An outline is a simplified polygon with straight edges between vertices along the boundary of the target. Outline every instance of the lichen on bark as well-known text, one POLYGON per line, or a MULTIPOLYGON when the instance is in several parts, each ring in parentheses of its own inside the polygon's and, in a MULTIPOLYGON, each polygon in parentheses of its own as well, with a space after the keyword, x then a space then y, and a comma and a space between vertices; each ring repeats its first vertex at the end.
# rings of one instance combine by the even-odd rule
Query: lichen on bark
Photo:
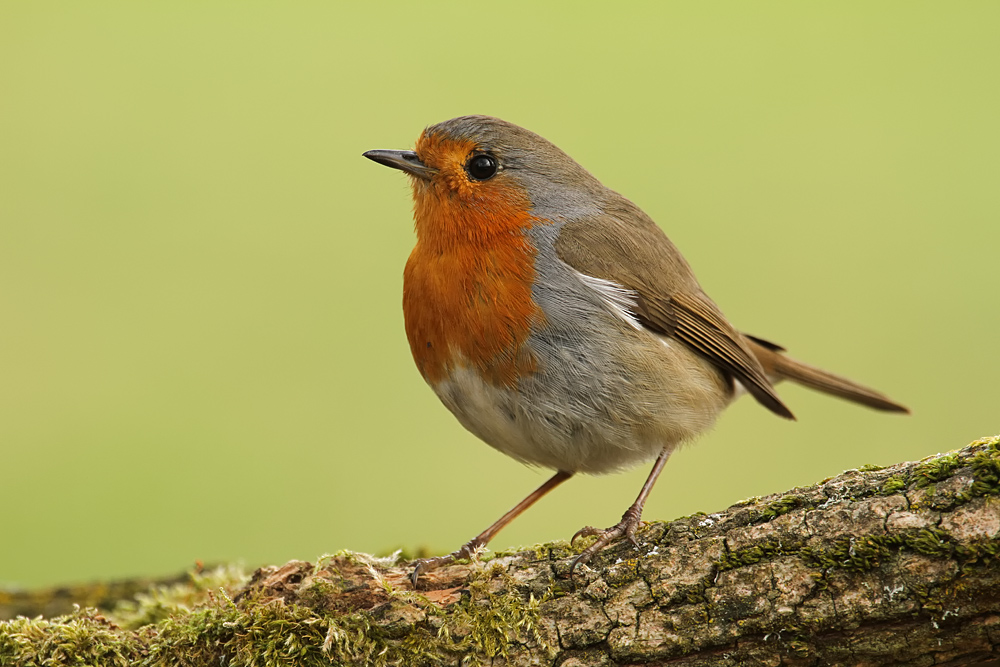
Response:
POLYGON ((420 590, 413 591, 405 563, 345 552, 310 563, 298 561, 258 570, 248 581, 233 571, 194 574, 188 584, 159 587, 112 610, 80 609, 58 618, 20 618, 0 623, 0 664, 36 664, 169 665, 489 664, 585 666, 668 662, 672 665, 903 665, 966 664, 1000 657, 1000 438, 989 438, 955 452, 886 468, 864 466, 812 486, 742 502, 724 511, 647 524, 640 530, 638 551, 626 542, 603 551, 571 581, 568 568, 577 551, 562 541, 430 572, 420 590))

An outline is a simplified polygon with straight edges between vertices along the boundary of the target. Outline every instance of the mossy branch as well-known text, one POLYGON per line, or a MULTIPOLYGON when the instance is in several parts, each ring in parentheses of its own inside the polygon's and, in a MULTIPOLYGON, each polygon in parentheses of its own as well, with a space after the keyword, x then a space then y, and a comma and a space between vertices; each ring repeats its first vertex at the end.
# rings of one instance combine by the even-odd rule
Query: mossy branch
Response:
POLYGON ((488 664, 585 666, 645 663, 680 665, 958 665, 1000 660, 1000 439, 980 440, 960 451, 881 469, 870 465, 805 488, 740 503, 722 512, 645 525, 639 534, 640 550, 624 543, 603 551, 570 582, 567 571, 575 550, 564 543, 541 545, 527 552, 497 554, 486 560, 431 572, 420 591, 411 590, 404 563, 346 552, 313 563, 299 562, 259 569, 249 581, 229 569, 191 575, 188 583, 157 587, 104 613, 87 607, 50 620, 21 618, 0 623, 0 665, 393 665, 488 664))

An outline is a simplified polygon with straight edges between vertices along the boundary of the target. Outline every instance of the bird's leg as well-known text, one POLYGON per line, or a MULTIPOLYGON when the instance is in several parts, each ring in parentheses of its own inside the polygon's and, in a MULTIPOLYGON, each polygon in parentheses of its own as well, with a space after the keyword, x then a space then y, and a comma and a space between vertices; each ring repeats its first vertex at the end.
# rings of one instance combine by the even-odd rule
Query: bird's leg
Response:
POLYGON ((477 551, 484 546, 504 527, 550 491, 573 475, 573 472, 559 471, 485 530, 456 551, 446 556, 434 557, 417 560, 411 578, 415 589, 421 574, 449 564, 458 559, 469 558, 477 551))
POLYGON ((593 555, 608 545, 625 538, 638 548, 635 534, 640 522, 642 511, 647 498, 671 453, 670 449, 665 449, 658 457, 636 500, 624 513, 620 522, 614 526, 603 530, 599 530, 589 526, 583 528, 575 534, 571 540, 572 545, 578 538, 588 536, 598 536, 597 541, 582 552, 573 562, 570 569, 571 580, 577 566, 588 562, 593 555))

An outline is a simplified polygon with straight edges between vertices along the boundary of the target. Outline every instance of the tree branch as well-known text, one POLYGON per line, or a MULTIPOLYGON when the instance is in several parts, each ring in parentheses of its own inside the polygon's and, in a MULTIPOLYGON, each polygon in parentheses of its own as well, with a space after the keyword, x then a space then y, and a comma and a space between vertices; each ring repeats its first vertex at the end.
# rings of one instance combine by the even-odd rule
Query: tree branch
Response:
POLYGON ((680 665, 932 665, 990 664, 1000 656, 1000 437, 982 440, 956 452, 882 469, 853 470, 813 486, 740 503, 719 513, 645 525, 639 532, 640 550, 622 543, 600 553, 570 581, 567 574, 574 550, 564 543, 543 544, 528 552, 496 554, 488 560, 444 568, 426 575, 420 591, 412 591, 404 564, 346 552, 311 563, 297 561, 258 570, 247 584, 218 574, 194 576, 187 586, 162 587, 107 616, 88 609, 49 621, 21 619, 0 623, 0 664, 59 664, 57 650, 104 651, 99 664, 404 664, 623 665, 641 663, 680 665))

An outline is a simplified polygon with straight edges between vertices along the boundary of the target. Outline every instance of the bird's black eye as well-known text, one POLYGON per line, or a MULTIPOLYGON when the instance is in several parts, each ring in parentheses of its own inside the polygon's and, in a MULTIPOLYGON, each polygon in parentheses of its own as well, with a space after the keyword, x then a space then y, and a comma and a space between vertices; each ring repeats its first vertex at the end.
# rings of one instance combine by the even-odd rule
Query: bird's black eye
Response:
POLYGON ((470 177, 476 180, 487 180, 493 177, 498 171, 498 162, 492 156, 485 154, 475 154, 468 162, 466 166, 466 170, 470 177))

